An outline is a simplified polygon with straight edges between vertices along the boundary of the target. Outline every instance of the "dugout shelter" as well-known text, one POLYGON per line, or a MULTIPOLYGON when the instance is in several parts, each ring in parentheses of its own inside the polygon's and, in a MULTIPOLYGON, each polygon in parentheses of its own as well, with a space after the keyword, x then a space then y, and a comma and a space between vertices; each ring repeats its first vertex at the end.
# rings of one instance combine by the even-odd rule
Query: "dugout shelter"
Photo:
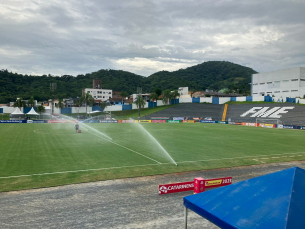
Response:
POLYGON ((185 215, 185 228, 187 228, 187 209, 190 209, 221 228, 231 229, 235 228, 244 229, 249 229, 254 228, 259 229, 282 228, 288 229, 297 228, 305 228, 305 170, 296 167, 258 177, 243 181, 227 186, 215 189, 202 193, 184 197, 185 215))

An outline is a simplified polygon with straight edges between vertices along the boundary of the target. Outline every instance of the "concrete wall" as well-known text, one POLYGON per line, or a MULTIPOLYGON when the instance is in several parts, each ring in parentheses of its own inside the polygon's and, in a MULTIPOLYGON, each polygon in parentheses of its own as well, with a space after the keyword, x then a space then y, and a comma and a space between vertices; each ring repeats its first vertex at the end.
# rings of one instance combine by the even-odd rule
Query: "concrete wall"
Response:
POLYGON ((200 103, 204 102, 211 103, 212 103, 212 97, 201 97, 200 99, 200 103))
POLYGON ((245 96, 243 97, 236 97, 236 101, 237 101, 241 102, 246 101, 246 97, 245 96))
POLYGON ((105 109, 105 111, 122 111, 122 105, 115 105, 111 106, 107 106, 105 109))
POLYGON ((264 96, 253 96, 252 99, 252 101, 264 101, 264 96))
POLYGON ((179 103, 192 103, 192 98, 179 98, 179 103))
POLYGON ((164 104, 162 100, 157 100, 157 106, 163 106, 164 104))
POLYGON ((231 100, 231 98, 229 97, 220 97, 219 100, 219 104, 223 104, 231 100))

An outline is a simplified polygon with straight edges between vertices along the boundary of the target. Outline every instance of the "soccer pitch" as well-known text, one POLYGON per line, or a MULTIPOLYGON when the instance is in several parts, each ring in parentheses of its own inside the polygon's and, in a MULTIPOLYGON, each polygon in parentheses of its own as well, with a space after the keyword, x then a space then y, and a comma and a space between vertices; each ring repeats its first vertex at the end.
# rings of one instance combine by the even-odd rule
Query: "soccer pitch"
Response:
POLYGON ((44 187, 101 180, 189 171, 276 162, 299 160, 305 160, 304 141, 305 131, 297 130, 273 129, 240 126, 216 124, 190 123, 149 123, 145 124, 131 123, 120 123, 80 124, 81 133, 75 133, 74 124, 2 124, 0 130, 0 191, 5 191, 44 187))

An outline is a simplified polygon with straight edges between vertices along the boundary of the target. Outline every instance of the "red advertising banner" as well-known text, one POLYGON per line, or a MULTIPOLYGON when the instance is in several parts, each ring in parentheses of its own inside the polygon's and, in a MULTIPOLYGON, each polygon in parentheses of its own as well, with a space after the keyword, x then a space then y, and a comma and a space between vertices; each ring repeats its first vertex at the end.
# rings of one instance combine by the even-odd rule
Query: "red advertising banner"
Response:
POLYGON ((271 128, 275 128, 275 124, 268 124, 260 123, 259 125, 260 127, 271 128))
POLYGON ((151 123, 167 123, 167 120, 151 120, 151 123))
POLYGON ((178 192, 189 191, 193 191, 194 189, 194 181, 189 181, 191 182, 187 182, 177 183, 167 184, 159 185, 159 195, 166 194, 174 193, 178 192))
POLYGON ((232 177, 226 177, 222 178, 208 179, 203 180, 205 181, 205 188, 211 188, 225 186, 231 184, 232 184, 232 177))
POLYGON ((247 123, 243 122, 242 125, 245 126, 257 126, 257 124, 255 123, 247 123))

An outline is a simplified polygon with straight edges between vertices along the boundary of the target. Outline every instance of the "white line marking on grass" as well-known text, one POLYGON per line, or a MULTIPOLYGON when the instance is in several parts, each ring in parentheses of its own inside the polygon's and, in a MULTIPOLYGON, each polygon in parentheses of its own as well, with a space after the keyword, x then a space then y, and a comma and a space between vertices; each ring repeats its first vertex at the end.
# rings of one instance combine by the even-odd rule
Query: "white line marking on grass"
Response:
POLYGON ((89 133, 95 136, 103 139, 118 146, 128 150, 139 155, 151 160, 158 163, 158 164, 162 164, 162 163, 158 161, 147 156, 133 150, 119 144, 114 142, 111 140, 104 138, 100 136, 98 136, 88 131, 89 133))
MULTIPOLYGON (((23 175, 12 176, 4 177, 0 177, 0 179, 18 178, 21 177, 39 176, 44 175, 51 175, 58 174, 71 173, 84 172, 91 171, 108 170, 112 169, 129 168, 137 167, 152 166, 157 166, 161 165, 174 164, 172 163, 161 163, 157 164, 151 164, 139 165, 129 166, 113 167, 105 168, 91 169, 83 170, 67 171, 48 173, 35 174, 23 175)), ((258 156, 246 156, 244 157, 226 158, 216 159, 212 159, 193 161, 185 161, 177 162, 177 164, 182 163, 192 163, 206 161, 229 160, 227 159, 242 159, 247 158, 256 157, 258 156)), ((260 156, 273 156, 271 155, 257 155, 260 156)), ((276 155, 283 155, 281 154, 273 154, 276 155)), ((305 152, 297 152, 300 153, 305 153, 305 152)))
POLYGON ((278 157, 271 157, 274 158, 280 158, 278 157))
POLYGON ((73 173, 81 172, 94 171, 105 170, 116 169, 127 168, 140 167, 147 166, 151 166, 160 165, 158 164, 146 164, 144 165, 127 166, 115 167, 104 168, 92 169, 81 170, 69 171, 56 172, 48 173, 35 174, 23 175, 12 176, 4 177, 0 177, 0 179, 16 178, 25 177, 35 176, 50 175, 58 174, 73 173))
POLYGON ((268 160, 270 158, 262 158, 262 160, 268 160))

